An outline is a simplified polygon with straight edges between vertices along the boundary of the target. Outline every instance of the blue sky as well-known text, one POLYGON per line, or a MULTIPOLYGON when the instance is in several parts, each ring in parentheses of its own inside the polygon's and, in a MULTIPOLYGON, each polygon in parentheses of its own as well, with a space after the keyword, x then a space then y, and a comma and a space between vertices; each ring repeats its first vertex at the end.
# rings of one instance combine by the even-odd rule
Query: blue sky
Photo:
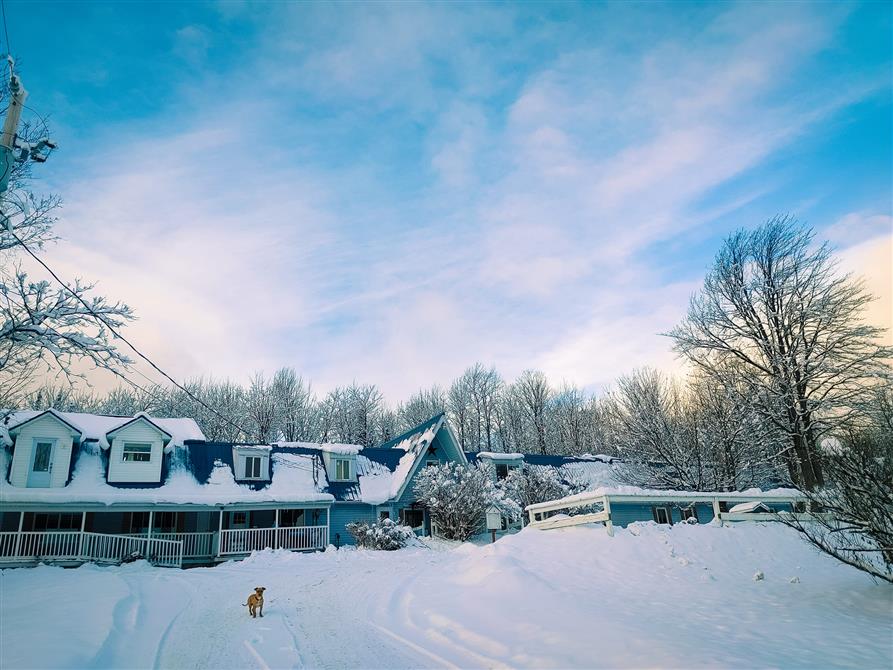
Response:
POLYGON ((292 365, 323 390, 349 381, 378 382, 393 401, 434 382, 446 383, 477 359, 513 376, 528 366, 596 390, 637 365, 675 366, 662 332, 677 322, 724 235, 779 213, 794 213, 840 247, 845 269, 860 272, 883 298, 871 318, 890 323, 891 199, 891 9, 889 3, 460 4, 6 3, 11 42, 36 110, 49 114, 61 148, 38 173, 67 202, 58 229, 65 239, 46 253, 66 275, 98 279, 105 294, 131 302, 140 318, 129 333, 178 377, 207 374, 245 379, 253 370, 292 365))

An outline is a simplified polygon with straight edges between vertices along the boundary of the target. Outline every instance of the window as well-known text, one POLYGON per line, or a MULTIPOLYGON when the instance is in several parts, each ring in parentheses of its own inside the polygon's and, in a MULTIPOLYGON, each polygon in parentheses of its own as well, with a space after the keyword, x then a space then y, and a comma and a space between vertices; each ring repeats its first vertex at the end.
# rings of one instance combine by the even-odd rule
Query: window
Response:
POLYGON ((697 509, 693 506, 686 508, 682 508, 681 513, 682 521, 687 521, 691 519, 694 522, 698 522, 697 509))
POLYGON ((496 471, 497 479, 500 480, 506 479, 508 475, 509 469, 507 464, 501 463, 503 464, 496 464, 496 471))
POLYGON ((350 460, 344 459, 335 459, 335 468, 336 472, 335 477, 336 480, 347 480, 351 479, 350 472, 350 460))
POLYGON ((419 528, 423 526, 424 522, 424 511, 420 509, 404 509, 400 511, 400 522, 404 525, 414 528, 419 528))
POLYGON ((149 462, 151 458, 151 444, 145 443, 124 443, 123 448, 123 461, 128 462, 149 462))
POLYGON ((39 513, 34 514, 32 529, 36 531, 55 530, 80 530, 82 517, 80 513, 57 513, 53 514, 39 513))
POLYGON ((279 523, 280 527, 300 527, 305 525, 304 518, 306 512, 302 509, 284 509, 279 511, 279 523))
POLYGON ((50 465, 50 461, 52 449, 52 442, 47 442, 41 441, 36 443, 35 448, 36 449, 33 466, 33 472, 48 472, 50 465))
POLYGON ((379 512, 379 520, 389 519, 390 517, 390 512, 386 510, 379 512))
POLYGON ((652 507, 653 517, 654 521, 659 524, 668 524, 672 525, 672 520, 671 514, 669 508, 665 507, 652 507))
POLYGON ((148 529, 149 521, 149 512, 132 512, 125 516, 125 532, 133 534, 142 534, 148 529))
POLYGON ((244 526, 247 522, 247 512, 232 512, 232 526, 244 526))
POLYGON ((244 475, 245 479, 257 479, 261 478, 261 466, 262 458, 259 456, 245 456, 245 466, 244 475))
POLYGON ((426 461, 425 465, 426 469, 428 467, 438 466, 439 465, 439 461, 430 459, 426 461))

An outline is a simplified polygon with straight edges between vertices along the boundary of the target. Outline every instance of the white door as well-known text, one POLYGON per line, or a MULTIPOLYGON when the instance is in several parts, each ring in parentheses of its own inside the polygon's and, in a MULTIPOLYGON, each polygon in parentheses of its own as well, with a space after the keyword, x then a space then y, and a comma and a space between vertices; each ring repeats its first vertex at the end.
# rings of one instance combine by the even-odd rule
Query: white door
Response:
POLYGON ((27 487, 49 487, 51 484, 51 475, 54 452, 55 441, 36 439, 33 444, 32 455, 28 477, 27 487))

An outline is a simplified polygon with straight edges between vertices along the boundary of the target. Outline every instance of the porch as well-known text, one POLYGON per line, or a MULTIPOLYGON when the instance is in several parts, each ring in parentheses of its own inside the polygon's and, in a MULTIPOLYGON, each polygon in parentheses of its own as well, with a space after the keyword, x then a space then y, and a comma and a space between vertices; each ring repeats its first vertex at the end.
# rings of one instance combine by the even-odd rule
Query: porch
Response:
POLYGON ((0 513, 0 567, 31 565, 41 562, 69 565, 91 562, 117 564, 135 557, 143 558, 158 566, 210 565, 217 562, 246 556, 253 551, 270 548, 303 551, 322 550, 328 545, 328 508, 225 509, 188 511, 165 510, 97 511, 77 511, 22 510, 0 513))

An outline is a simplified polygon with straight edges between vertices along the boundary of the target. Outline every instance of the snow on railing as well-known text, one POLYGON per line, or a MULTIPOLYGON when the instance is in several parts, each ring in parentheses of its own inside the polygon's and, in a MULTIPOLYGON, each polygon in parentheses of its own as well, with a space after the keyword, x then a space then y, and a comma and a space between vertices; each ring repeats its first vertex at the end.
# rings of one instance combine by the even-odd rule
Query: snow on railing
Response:
POLYGON ((222 530, 220 534, 219 555, 239 555, 270 548, 277 549, 300 550, 323 549, 328 545, 328 526, 307 526, 303 527, 290 527, 222 530))

